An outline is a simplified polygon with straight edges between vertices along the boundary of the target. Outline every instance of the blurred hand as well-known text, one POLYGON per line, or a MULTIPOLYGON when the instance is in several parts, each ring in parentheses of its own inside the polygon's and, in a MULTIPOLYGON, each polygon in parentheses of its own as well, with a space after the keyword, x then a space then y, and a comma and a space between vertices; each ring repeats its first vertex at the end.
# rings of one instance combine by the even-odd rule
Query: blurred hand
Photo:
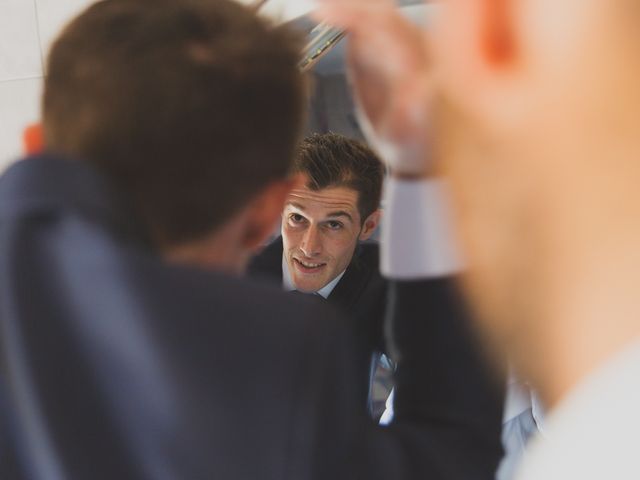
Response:
POLYGON ((433 95, 432 75, 426 36, 422 30, 402 16, 392 0, 321 0, 315 16, 319 19, 349 32, 348 59, 349 78, 353 86, 361 123, 365 134, 390 167, 392 174, 402 177, 418 177, 430 175, 434 169, 430 152, 430 112, 433 95))

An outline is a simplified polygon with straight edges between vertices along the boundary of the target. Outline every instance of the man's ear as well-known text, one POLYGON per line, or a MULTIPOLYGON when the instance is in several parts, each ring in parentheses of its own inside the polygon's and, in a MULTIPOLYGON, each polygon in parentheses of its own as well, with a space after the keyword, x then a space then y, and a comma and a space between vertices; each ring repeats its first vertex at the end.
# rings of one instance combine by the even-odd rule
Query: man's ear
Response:
POLYGON ((360 241, 365 241, 369 239, 377 229, 379 225, 382 214, 382 210, 378 209, 370 215, 365 221, 361 232, 359 238, 360 241))
POLYGON ((36 123, 30 125, 24 129, 22 138, 23 142, 24 155, 32 155, 37 154, 42 152, 44 145, 42 127, 40 123, 36 123))
POLYGON ((457 97, 467 106, 483 107, 495 99, 487 99, 486 94, 492 96, 492 90, 499 91, 503 88, 500 82, 494 82, 517 63, 520 50, 516 6, 515 0, 450 0, 439 5, 441 15, 434 28, 432 39, 434 55, 440 68, 439 72, 445 88, 453 97, 457 97))
POLYGON ((269 236, 275 232, 278 221, 281 216, 286 198, 293 188, 297 187, 302 181, 301 177, 297 175, 272 182, 265 187, 259 194, 255 196, 247 207, 246 211, 247 227, 243 236, 243 245, 246 249, 255 250, 262 246, 269 236))
POLYGON ((500 68, 509 64, 514 61, 517 53, 516 28, 512 0, 486 0, 480 2, 483 6, 479 44, 480 53, 488 65, 496 68, 500 68))

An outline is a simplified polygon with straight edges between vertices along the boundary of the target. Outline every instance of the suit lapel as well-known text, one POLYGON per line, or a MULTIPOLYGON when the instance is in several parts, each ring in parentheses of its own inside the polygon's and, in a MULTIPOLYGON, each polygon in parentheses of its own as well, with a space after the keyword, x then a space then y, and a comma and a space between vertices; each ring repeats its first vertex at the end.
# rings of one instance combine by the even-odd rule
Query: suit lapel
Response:
POLYGON ((366 287, 370 279, 371 273, 371 269, 367 262, 361 261, 362 251, 360 244, 357 248, 351 263, 340 281, 329 296, 328 301, 348 311, 352 311, 356 306, 359 299, 366 287))

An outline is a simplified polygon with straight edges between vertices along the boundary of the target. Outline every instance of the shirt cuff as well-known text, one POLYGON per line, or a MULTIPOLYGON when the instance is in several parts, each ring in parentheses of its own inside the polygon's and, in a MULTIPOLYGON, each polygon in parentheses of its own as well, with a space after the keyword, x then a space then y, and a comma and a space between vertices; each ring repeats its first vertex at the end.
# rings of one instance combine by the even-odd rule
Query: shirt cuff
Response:
POLYGON ((443 179, 431 179, 419 181, 399 180, 390 176, 386 181, 383 204, 385 213, 381 227, 381 273, 390 279, 403 280, 411 280, 451 276, 462 271, 462 264, 451 226, 446 183, 443 179))

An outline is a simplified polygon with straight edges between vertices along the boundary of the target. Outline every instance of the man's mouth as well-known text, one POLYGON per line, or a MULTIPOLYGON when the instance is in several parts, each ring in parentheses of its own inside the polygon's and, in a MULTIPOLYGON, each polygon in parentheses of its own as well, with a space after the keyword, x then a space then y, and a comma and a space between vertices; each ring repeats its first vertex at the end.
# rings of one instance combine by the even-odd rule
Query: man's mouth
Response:
POLYGON ((317 263, 300 260, 296 258, 293 258, 294 263, 298 269, 304 273, 315 273, 319 271, 326 266, 326 263, 317 263))

